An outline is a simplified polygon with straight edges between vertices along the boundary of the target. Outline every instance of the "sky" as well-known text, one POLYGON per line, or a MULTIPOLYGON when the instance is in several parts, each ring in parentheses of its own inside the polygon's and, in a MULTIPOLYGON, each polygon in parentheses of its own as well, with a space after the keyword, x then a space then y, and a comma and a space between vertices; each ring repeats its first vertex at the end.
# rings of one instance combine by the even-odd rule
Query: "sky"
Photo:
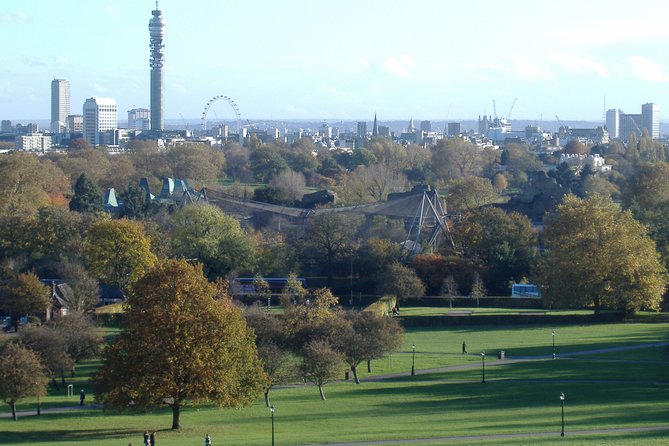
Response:
MULTIPOLYGON (((244 119, 309 119, 328 120, 387 119, 475 119, 480 115, 494 113, 493 100, 499 116, 521 119, 601 120, 605 109, 616 108, 639 114, 642 102, 656 102, 669 118, 669 3, 664 0, 495 1, 407 0, 339 0, 330 2, 307 0, 188 0, 161 0, 159 4, 166 22, 165 109, 166 119, 199 118, 207 102, 216 95, 232 97, 244 119)), ((149 107, 149 44, 148 23, 156 3, 146 0, 0 0, 0 119, 23 120, 50 118, 50 81, 58 77, 71 81, 72 114, 80 114, 84 99, 93 96, 113 97, 118 103, 120 120, 130 108, 149 107)), ((219 119, 232 119, 235 115, 225 102, 212 107, 219 119)))

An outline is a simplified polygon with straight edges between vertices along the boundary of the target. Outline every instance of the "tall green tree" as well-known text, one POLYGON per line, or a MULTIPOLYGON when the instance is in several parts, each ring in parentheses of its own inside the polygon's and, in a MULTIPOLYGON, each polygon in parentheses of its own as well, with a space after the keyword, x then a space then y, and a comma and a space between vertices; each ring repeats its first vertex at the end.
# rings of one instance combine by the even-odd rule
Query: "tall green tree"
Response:
POLYGON ((338 376, 341 372, 344 361, 344 356, 333 348, 330 344, 324 341, 315 340, 310 342, 303 348, 302 355, 302 362, 300 365, 300 370, 306 380, 310 381, 318 387, 321 400, 326 400, 323 387, 338 376))
POLYGON ((78 178, 74 186, 74 194, 69 205, 70 210, 81 212, 99 212, 103 210, 103 203, 101 194, 97 186, 83 173, 78 178))
POLYGON ((658 309, 667 283, 666 272, 661 263, 654 242, 648 237, 646 228, 633 217, 631 212, 622 210, 609 199, 598 196, 582 199, 569 194, 557 208, 556 213, 548 218, 543 239, 547 249, 536 273, 536 282, 540 285, 543 298, 548 305, 555 307, 576 307, 591 306, 597 312, 602 309, 613 309, 634 312, 642 308, 658 309))
POLYGON ((252 269, 253 261, 253 247, 249 238, 242 228, 237 220, 225 214, 217 207, 205 204, 184 207, 174 214, 172 220, 173 232, 172 241, 173 249, 176 254, 202 263, 208 276, 212 278, 218 276, 224 275, 233 270, 245 270, 252 269))
POLYGON ((172 410, 172 429, 179 429, 181 409, 188 404, 211 402, 223 407, 237 407, 249 404, 264 388, 267 377, 257 356, 252 332, 248 329, 240 309, 234 306, 228 295, 218 295, 217 288, 204 277, 201 266, 190 264, 184 260, 167 260, 159 264, 136 283, 129 298, 121 333, 105 353, 103 364, 95 378, 96 397, 110 407, 125 409, 131 404, 136 408, 143 409, 169 405, 172 410))
POLYGON ((11 407, 13 420, 17 421, 16 403, 21 399, 28 397, 43 396, 46 394, 47 379, 43 372, 43 367, 37 355, 32 351, 18 343, 10 342, 3 346, 0 346, 0 398, 11 407))

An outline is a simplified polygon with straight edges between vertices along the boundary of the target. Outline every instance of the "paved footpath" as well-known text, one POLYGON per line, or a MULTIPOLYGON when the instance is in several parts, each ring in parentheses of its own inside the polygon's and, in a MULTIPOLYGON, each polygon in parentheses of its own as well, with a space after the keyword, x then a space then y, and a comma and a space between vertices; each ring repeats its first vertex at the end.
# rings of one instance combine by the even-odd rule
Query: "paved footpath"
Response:
MULTIPOLYGON (((468 436, 436 437, 432 438, 393 440, 385 440, 354 442, 327 443, 327 446, 357 446, 380 445, 395 445, 416 444, 425 443, 440 444, 454 442, 517 439, 545 438, 560 437, 560 432, 553 431, 551 432, 519 433, 507 434, 474 435, 468 436)), ((632 428, 617 428, 590 430, 566 431, 565 437, 603 434, 617 434, 662 431, 669 431, 669 425, 646 427, 632 428)), ((314 445, 302 445, 305 446, 316 446, 314 445)))

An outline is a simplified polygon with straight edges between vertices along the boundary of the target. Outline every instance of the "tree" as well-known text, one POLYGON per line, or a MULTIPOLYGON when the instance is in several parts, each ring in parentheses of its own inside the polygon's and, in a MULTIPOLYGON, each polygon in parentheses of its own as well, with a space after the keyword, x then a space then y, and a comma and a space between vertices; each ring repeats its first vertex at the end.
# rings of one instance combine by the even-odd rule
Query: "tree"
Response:
POLYGON ((68 355, 66 341, 53 327, 44 325, 38 327, 30 326, 21 330, 20 335, 21 343, 33 351, 37 353, 41 361, 44 365, 52 381, 53 386, 57 389, 58 385, 56 378, 60 377, 64 385, 65 381, 65 373, 73 370, 74 366, 74 360, 68 355))
POLYGON ((631 211, 623 211, 607 197, 595 196, 584 200, 569 194, 558 207, 555 214, 547 219, 544 240, 547 250, 537 271, 535 280, 541 287, 542 296, 547 305, 559 307, 572 307, 593 306, 596 313, 605 308, 634 312, 642 308, 658 309, 666 284, 666 272, 662 266, 654 242, 648 237, 646 228, 632 217, 631 211))
POLYGON ((99 282, 93 277, 88 272, 82 264, 70 261, 66 261, 60 264, 59 269, 60 277, 64 282, 61 286, 64 290, 63 296, 68 310, 74 312, 87 312, 92 310, 98 302, 100 297, 99 282))
POLYGON ((432 168, 437 178, 448 181, 465 176, 470 176, 479 174, 482 170, 481 153, 479 149, 471 143, 460 138, 442 138, 432 148, 432 168))
POLYGON ((270 186, 271 186, 284 192, 288 199, 294 202, 300 201, 305 191, 305 179, 304 174, 288 169, 281 172, 270 181, 270 186))
POLYGON ((219 208, 206 204, 200 204, 184 207, 175 213, 172 219, 173 231, 172 241, 174 253, 189 259, 195 259, 203 264, 208 277, 224 275, 233 270, 251 269, 253 261, 253 248, 249 238, 241 227, 238 221, 222 212, 219 208))
POLYGON ((259 357, 263 365, 264 370, 268 377, 264 391, 265 405, 270 408, 270 393, 274 385, 288 382, 296 373, 293 358, 286 346, 282 320, 266 311, 257 304, 246 308, 244 314, 248 326, 253 329, 259 357))
POLYGON ((587 154, 589 150, 587 146, 581 142, 577 140, 573 140, 564 145, 563 153, 568 154, 575 154, 580 155, 587 154))
POLYGON ((0 301, 0 307, 4 313, 12 316, 15 329, 18 328, 18 319, 22 316, 28 316, 35 315, 43 317, 51 303, 51 295, 49 287, 42 284, 38 276, 33 273, 22 273, 15 276, 6 283, 3 287, 3 295, 0 301))
POLYGON ((458 295, 459 291, 458 290, 458 285, 453 275, 449 275, 443 280, 442 291, 442 295, 449 297, 449 308, 452 308, 453 297, 458 295))
POLYGON ((488 207, 466 214, 465 218, 454 226, 452 234, 459 252, 464 258, 471 259, 479 268, 484 277, 489 289, 495 295, 508 295, 509 282, 513 281, 517 282, 528 275, 537 255, 537 240, 529 219, 525 216, 515 212, 507 213, 500 208, 488 207))
POLYGON ((399 263, 395 262, 387 267, 379 279, 379 285, 377 290, 379 294, 388 294, 395 295, 399 301, 403 301, 410 297, 422 297, 425 292, 425 286, 414 270, 399 263))
POLYGON ((470 297, 476 300, 477 307, 479 307, 481 298, 485 297, 487 292, 484 285, 483 281, 478 273, 475 273, 470 293, 470 297))
POLYGON ((16 403, 21 399, 26 397, 43 396, 46 394, 46 390, 47 380, 42 371, 43 367, 38 357, 34 352, 23 346, 17 343, 10 342, 0 349, 0 398, 11 407, 13 420, 17 421, 16 403))
POLYGON ((461 177, 456 180, 449 182, 447 200, 449 211, 459 211, 461 212, 473 209, 496 202, 499 198, 498 192, 488 179, 478 177, 469 176, 465 177, 461 177))
POLYGON ((225 157, 222 151, 210 147, 204 144, 194 144, 190 143, 172 147, 165 154, 175 178, 194 180, 202 184, 211 183, 215 183, 221 177, 224 172, 225 166, 225 157))
POLYGON ((258 358, 252 332, 248 329, 241 310, 234 306, 229 296, 219 294, 216 287, 207 281, 200 265, 192 265, 184 260, 171 259, 158 264, 134 285, 129 298, 122 330, 115 341, 105 352, 103 364, 94 379, 96 396, 107 406, 123 410, 131 406, 141 409, 156 407, 166 404, 172 408, 172 429, 179 429, 181 409, 187 404, 209 401, 224 407, 237 407, 251 403, 253 399, 266 385, 267 377, 258 358))
POLYGON ((31 215, 40 207, 45 206, 52 202, 55 194, 62 195, 66 187, 68 188, 66 179, 62 171, 49 160, 42 160, 32 154, 24 152, 15 152, 3 155, 0 159, 0 214, 31 215))
POLYGON ((304 303, 304 300, 308 294, 308 292, 304 287, 301 281, 297 280, 297 276, 293 273, 291 273, 281 293, 280 300, 283 307, 289 307, 292 305, 304 303))
POLYGON ((385 164, 373 164, 369 166, 359 165, 353 172, 339 189, 340 194, 344 200, 352 204, 372 202, 385 200, 390 192, 404 191, 407 183, 406 176, 402 173, 397 171, 385 164))
POLYGON ((288 166, 286 162, 275 148, 263 145, 250 151, 249 160, 250 167, 256 179, 261 182, 266 183, 273 177, 277 175, 282 171, 288 169, 288 166))
POLYGON ((332 282, 336 262, 350 252, 352 244, 359 222, 350 216, 336 213, 326 213, 317 215, 309 220, 305 235, 301 244, 302 260, 306 263, 311 261, 321 266, 327 278, 328 287, 332 282))
POLYGON ((152 253, 150 248, 151 244, 140 222, 123 219, 113 220, 98 221, 92 224, 86 236, 87 243, 84 254, 89 270, 105 284, 118 286, 124 291, 129 290, 131 285, 149 269, 156 261, 156 256, 152 253))
POLYGON ((402 345, 403 331, 396 319, 372 312, 345 311, 342 316, 348 323, 348 329, 343 329, 336 334, 336 347, 343 355, 353 374, 356 384, 360 384, 357 367, 363 361, 369 361, 379 359, 396 350, 402 345))
POLYGON ((300 366, 300 370, 305 379, 317 385, 320 393, 321 400, 325 400, 323 386, 338 376, 344 363, 344 358, 342 354, 338 352, 326 341, 315 340, 307 343, 302 352, 302 362, 300 366))
MULTIPOLYGON (((83 360, 90 359, 96 357, 100 354, 103 344, 103 331, 96 326, 89 316, 81 312, 73 311, 64 316, 56 316, 45 325, 52 329, 55 336, 64 341, 66 353, 71 359, 75 365, 83 360)), ((74 366, 72 370, 74 373, 74 366)))
POLYGON ((102 197, 98 188, 83 172, 78 178, 74 186, 74 194, 69 204, 70 210, 81 212, 99 212, 103 210, 103 204, 102 197))
POLYGON ((146 216, 148 209, 148 205, 146 191, 138 186, 134 185, 130 185, 120 196, 123 203, 121 211, 121 216, 130 219, 141 219, 146 216))

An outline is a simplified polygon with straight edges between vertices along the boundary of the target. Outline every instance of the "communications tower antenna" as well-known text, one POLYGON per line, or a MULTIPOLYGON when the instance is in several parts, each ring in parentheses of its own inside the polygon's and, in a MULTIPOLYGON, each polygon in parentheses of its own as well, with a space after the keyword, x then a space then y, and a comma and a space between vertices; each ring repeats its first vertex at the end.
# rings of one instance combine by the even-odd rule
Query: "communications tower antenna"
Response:
POLYGON ((150 65, 151 69, 150 82, 150 108, 151 112, 150 123, 151 130, 164 130, 164 77, 163 68, 165 59, 164 54, 164 46, 163 42, 166 23, 162 16, 162 12, 159 8, 158 1, 156 1, 156 9, 152 11, 152 17, 149 22, 150 44, 150 65))

